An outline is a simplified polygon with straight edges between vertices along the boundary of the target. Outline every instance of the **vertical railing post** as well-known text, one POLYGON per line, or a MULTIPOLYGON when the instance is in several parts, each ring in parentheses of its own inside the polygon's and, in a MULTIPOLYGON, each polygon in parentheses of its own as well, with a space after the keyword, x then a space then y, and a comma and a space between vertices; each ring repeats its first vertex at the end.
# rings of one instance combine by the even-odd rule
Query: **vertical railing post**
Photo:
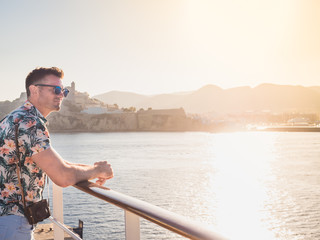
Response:
POLYGON ((139 216, 136 215, 130 212, 125 210, 125 226, 126 240, 140 240, 140 221, 139 216))
MULTIPOLYGON (((63 223, 63 193, 62 188, 53 183, 53 215, 56 220, 62 223, 63 223)), ((60 228, 54 224, 53 223, 54 235, 54 240, 63 240, 64 238, 64 231, 60 228)))

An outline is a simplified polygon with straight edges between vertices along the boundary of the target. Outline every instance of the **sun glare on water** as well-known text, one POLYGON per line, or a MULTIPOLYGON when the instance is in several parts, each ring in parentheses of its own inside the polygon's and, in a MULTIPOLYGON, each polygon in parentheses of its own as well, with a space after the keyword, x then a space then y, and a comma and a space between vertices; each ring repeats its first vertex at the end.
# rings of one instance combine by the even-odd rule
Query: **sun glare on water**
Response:
POLYGON ((264 224, 264 220, 268 218, 268 212, 264 210, 264 205, 268 197, 268 193, 265 184, 265 180, 273 177, 269 163, 275 160, 275 156, 273 153, 275 135, 271 135, 258 133, 233 133, 229 134, 224 134, 212 140, 211 144, 214 156, 212 160, 213 168, 217 171, 211 181, 210 185, 216 195, 211 201, 215 201, 216 209, 216 220, 218 229, 233 239, 276 239, 271 231, 264 224))

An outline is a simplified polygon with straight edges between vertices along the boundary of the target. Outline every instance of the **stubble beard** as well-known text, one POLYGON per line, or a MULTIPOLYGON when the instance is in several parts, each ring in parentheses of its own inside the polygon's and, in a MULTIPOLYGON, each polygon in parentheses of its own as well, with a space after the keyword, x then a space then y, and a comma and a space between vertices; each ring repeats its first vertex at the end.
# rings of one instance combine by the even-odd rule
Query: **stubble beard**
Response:
POLYGON ((60 101, 56 103, 53 105, 53 111, 60 111, 62 103, 62 101, 60 101))

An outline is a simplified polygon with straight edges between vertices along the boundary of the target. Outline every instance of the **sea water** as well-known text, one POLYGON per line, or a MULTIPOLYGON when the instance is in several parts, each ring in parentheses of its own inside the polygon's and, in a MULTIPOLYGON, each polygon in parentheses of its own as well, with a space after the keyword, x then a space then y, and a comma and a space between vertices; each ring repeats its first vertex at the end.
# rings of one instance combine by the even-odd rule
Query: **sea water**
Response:
MULTIPOLYGON (((164 133, 158 132, 131 133, 93 133, 51 134, 52 145, 65 160, 73 162, 92 164, 97 161, 106 160, 111 163, 114 171, 114 178, 105 184, 109 188, 182 215, 189 219, 197 221, 233 239, 288 239, 293 240, 320 239, 320 133, 252 132, 221 133, 185 132, 164 133)), ((72 187, 63 189, 64 205, 64 220, 67 225, 76 227, 79 218, 84 222, 84 239, 125 239, 124 216, 123 210, 72 187)), ((145 220, 141 219, 141 239, 182 239, 184 238, 145 220)))

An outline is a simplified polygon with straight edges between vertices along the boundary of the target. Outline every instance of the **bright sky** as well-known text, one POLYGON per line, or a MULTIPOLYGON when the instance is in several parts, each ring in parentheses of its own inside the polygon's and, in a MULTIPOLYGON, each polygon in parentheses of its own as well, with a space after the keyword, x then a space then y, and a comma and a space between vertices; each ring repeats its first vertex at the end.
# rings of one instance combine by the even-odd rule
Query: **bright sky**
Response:
POLYGON ((75 81, 77 90, 94 95, 114 90, 134 92, 144 94, 153 94, 195 90, 207 84, 212 84, 225 88, 240 86, 254 86, 264 83, 270 83, 311 86, 320 84, 320 0, 248 0, 244 1, 228 0, 119 0, 76 0, 34 1, 0 0, 0 70, 1 92, 0 101, 16 99, 24 89, 25 77, 30 71, 39 66, 49 67, 54 66, 61 67, 65 72, 65 86, 75 81))

